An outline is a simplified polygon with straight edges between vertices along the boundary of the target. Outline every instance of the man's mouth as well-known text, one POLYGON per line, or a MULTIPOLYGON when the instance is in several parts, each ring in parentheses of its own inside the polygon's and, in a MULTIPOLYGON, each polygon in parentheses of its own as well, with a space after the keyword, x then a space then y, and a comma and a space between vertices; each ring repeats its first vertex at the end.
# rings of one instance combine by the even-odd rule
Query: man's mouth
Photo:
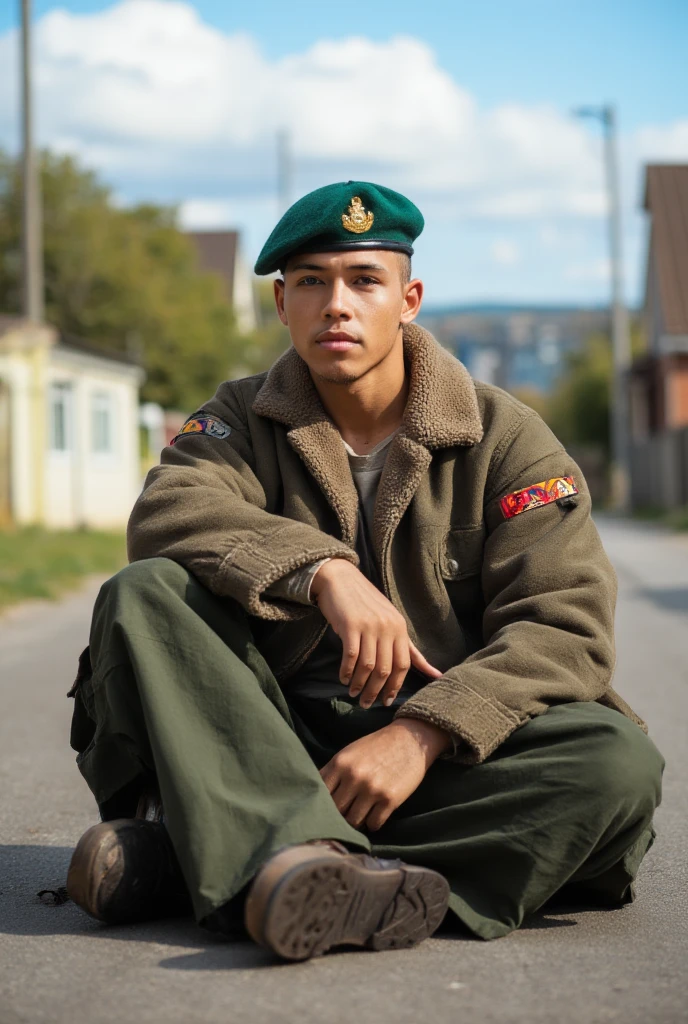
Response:
POLYGON ((335 331, 321 334, 316 340, 318 345, 330 351, 345 351, 359 344, 357 340, 345 332, 335 331))

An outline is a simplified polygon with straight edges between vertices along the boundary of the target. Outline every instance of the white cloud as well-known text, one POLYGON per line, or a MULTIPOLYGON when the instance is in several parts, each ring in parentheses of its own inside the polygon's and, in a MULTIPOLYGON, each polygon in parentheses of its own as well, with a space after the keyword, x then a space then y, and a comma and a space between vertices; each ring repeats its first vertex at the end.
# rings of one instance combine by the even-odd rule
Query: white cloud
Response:
MULTIPOLYGON (((473 290, 484 287, 473 253, 485 250, 484 221, 498 222, 505 236, 494 243, 484 266, 512 266, 512 285, 579 295, 606 292, 606 267, 595 258, 605 244, 603 217, 606 206, 599 130, 551 106, 506 103, 486 109, 439 65, 435 52, 419 40, 400 35, 378 43, 359 35, 335 41, 325 40, 281 59, 267 58, 254 38, 240 33, 225 33, 203 22, 193 4, 179 0, 123 0, 95 13, 82 15, 55 8, 37 22, 35 38, 38 141, 59 151, 74 152, 115 186, 118 199, 146 198, 180 202, 182 224, 195 227, 238 226, 245 231, 247 252, 256 253, 277 217, 276 132, 286 127, 290 134, 296 171, 294 197, 329 181, 356 178, 380 180, 411 195, 423 209, 428 225, 418 253, 437 260, 447 296, 456 289, 455 254, 466 251, 460 281, 473 290), (536 239, 552 258, 535 270, 520 256, 536 239)), ((620 139, 628 279, 636 281, 642 238, 637 210, 643 161, 688 161, 688 119, 664 125, 649 125, 620 139)), ((15 29, 0 36, 0 145, 18 147, 18 36, 15 29)))
POLYGON ((513 240, 502 238, 496 240, 491 246, 490 251, 493 261, 498 264, 504 266, 512 266, 516 264, 520 261, 520 249, 513 240))
POLYGON ((609 283, 611 272, 610 260, 606 258, 604 259, 598 259, 583 263, 574 263, 565 268, 564 273, 565 279, 572 282, 589 283, 609 283))
MULTIPOLYGON (((226 34, 204 23, 191 4, 169 0, 125 0, 94 14, 75 14, 56 8, 39 21, 36 34, 38 121, 42 141, 59 149, 78 152, 84 160, 111 175, 144 181, 165 179, 175 191, 241 188, 246 194, 274 190, 275 134, 283 126, 290 131, 301 183, 374 175, 418 195, 441 194, 455 214, 518 219, 549 214, 598 215, 602 204, 600 161, 595 142, 579 123, 552 108, 505 105, 483 112, 470 94, 443 70, 428 45, 403 35, 378 43, 359 36, 335 42, 323 40, 301 53, 277 60, 266 59, 253 39, 243 34, 226 34)), ((16 33, 0 36, 0 61, 16 80, 16 33)), ((0 105, 0 133, 8 137, 17 99, 4 90, 0 105)))
POLYGON ((638 159, 648 162, 688 162, 688 119, 684 119, 665 126, 647 126, 638 131, 635 141, 635 146, 638 159))

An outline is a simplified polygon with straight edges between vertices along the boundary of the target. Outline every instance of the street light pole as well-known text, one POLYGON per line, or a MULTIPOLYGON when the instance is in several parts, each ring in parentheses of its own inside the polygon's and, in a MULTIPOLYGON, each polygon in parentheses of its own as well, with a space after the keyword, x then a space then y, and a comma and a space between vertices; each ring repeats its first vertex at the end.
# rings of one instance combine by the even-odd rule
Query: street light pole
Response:
POLYGON ((610 426, 612 459, 611 504, 614 511, 627 512, 630 505, 631 456, 630 439, 629 374, 631 363, 631 350, 628 317, 623 291, 622 234, 616 112, 614 106, 606 105, 599 108, 582 108, 574 112, 581 117, 593 117, 602 123, 604 135, 604 157, 608 204, 608 224, 611 273, 611 311, 613 372, 610 411, 610 426))
POLYGON ((39 162, 33 144, 32 61, 31 32, 31 0, 22 0, 21 70, 22 78, 22 160, 23 182, 22 221, 22 251, 23 311, 25 318, 35 322, 42 322, 44 314, 43 250, 42 237, 40 174, 39 162))

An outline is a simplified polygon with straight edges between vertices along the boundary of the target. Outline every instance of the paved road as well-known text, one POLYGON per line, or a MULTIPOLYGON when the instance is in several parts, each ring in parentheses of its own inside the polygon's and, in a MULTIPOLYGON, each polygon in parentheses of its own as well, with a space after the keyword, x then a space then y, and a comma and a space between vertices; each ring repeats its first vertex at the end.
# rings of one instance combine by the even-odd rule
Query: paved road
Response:
POLYGON ((67 743, 70 703, 63 697, 74 674, 75 658, 85 640, 95 585, 61 603, 16 609, 0 620, 0 1024, 28 1022, 171 1024, 265 1024, 292 1021, 302 1024, 410 1024, 464 1021, 481 1024, 596 1024, 615 1020, 627 1024, 674 1024, 688 1020, 688 903, 686 883, 688 824, 688 540, 642 526, 603 521, 601 530, 620 577, 618 688, 650 723, 653 737, 668 758, 664 802, 658 817, 660 838, 645 863, 637 902, 624 910, 541 917, 512 937, 488 944, 442 936, 408 952, 336 954, 305 965, 277 965, 250 943, 219 943, 185 920, 111 930, 83 916, 74 905, 46 906, 37 899, 38 890, 62 885, 74 840, 96 819, 95 807, 76 770, 67 743))

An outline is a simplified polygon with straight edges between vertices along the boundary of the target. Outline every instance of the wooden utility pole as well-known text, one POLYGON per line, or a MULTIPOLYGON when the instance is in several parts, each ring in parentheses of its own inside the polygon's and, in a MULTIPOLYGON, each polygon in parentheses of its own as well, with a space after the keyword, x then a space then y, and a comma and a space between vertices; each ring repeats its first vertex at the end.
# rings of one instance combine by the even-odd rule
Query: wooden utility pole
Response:
POLYGON ((609 239, 612 286, 612 338, 613 372, 611 414, 611 444, 613 456, 612 475, 612 504, 617 511, 628 511, 630 500, 630 430, 629 375, 631 363, 631 348, 628 315, 623 293, 622 233, 616 114, 614 107, 605 105, 602 112, 603 117, 605 148, 605 161, 608 195, 609 219, 609 239))
POLYGON ((33 137, 32 56, 31 33, 31 0, 21 0, 22 12, 21 57, 22 91, 22 168, 23 176, 22 243, 23 315, 31 321, 41 323, 44 318, 43 250, 40 175, 39 156, 35 153, 33 137))
POLYGON ((631 349, 628 317, 623 291, 622 233, 616 110, 611 104, 600 107, 585 107, 574 112, 577 116, 594 118, 601 122, 604 134, 604 158, 607 192, 609 245, 611 272, 611 312, 613 373, 610 408, 610 427, 612 460, 611 507, 618 512, 628 512, 630 503, 631 459, 630 428, 629 373, 631 362, 631 349))

